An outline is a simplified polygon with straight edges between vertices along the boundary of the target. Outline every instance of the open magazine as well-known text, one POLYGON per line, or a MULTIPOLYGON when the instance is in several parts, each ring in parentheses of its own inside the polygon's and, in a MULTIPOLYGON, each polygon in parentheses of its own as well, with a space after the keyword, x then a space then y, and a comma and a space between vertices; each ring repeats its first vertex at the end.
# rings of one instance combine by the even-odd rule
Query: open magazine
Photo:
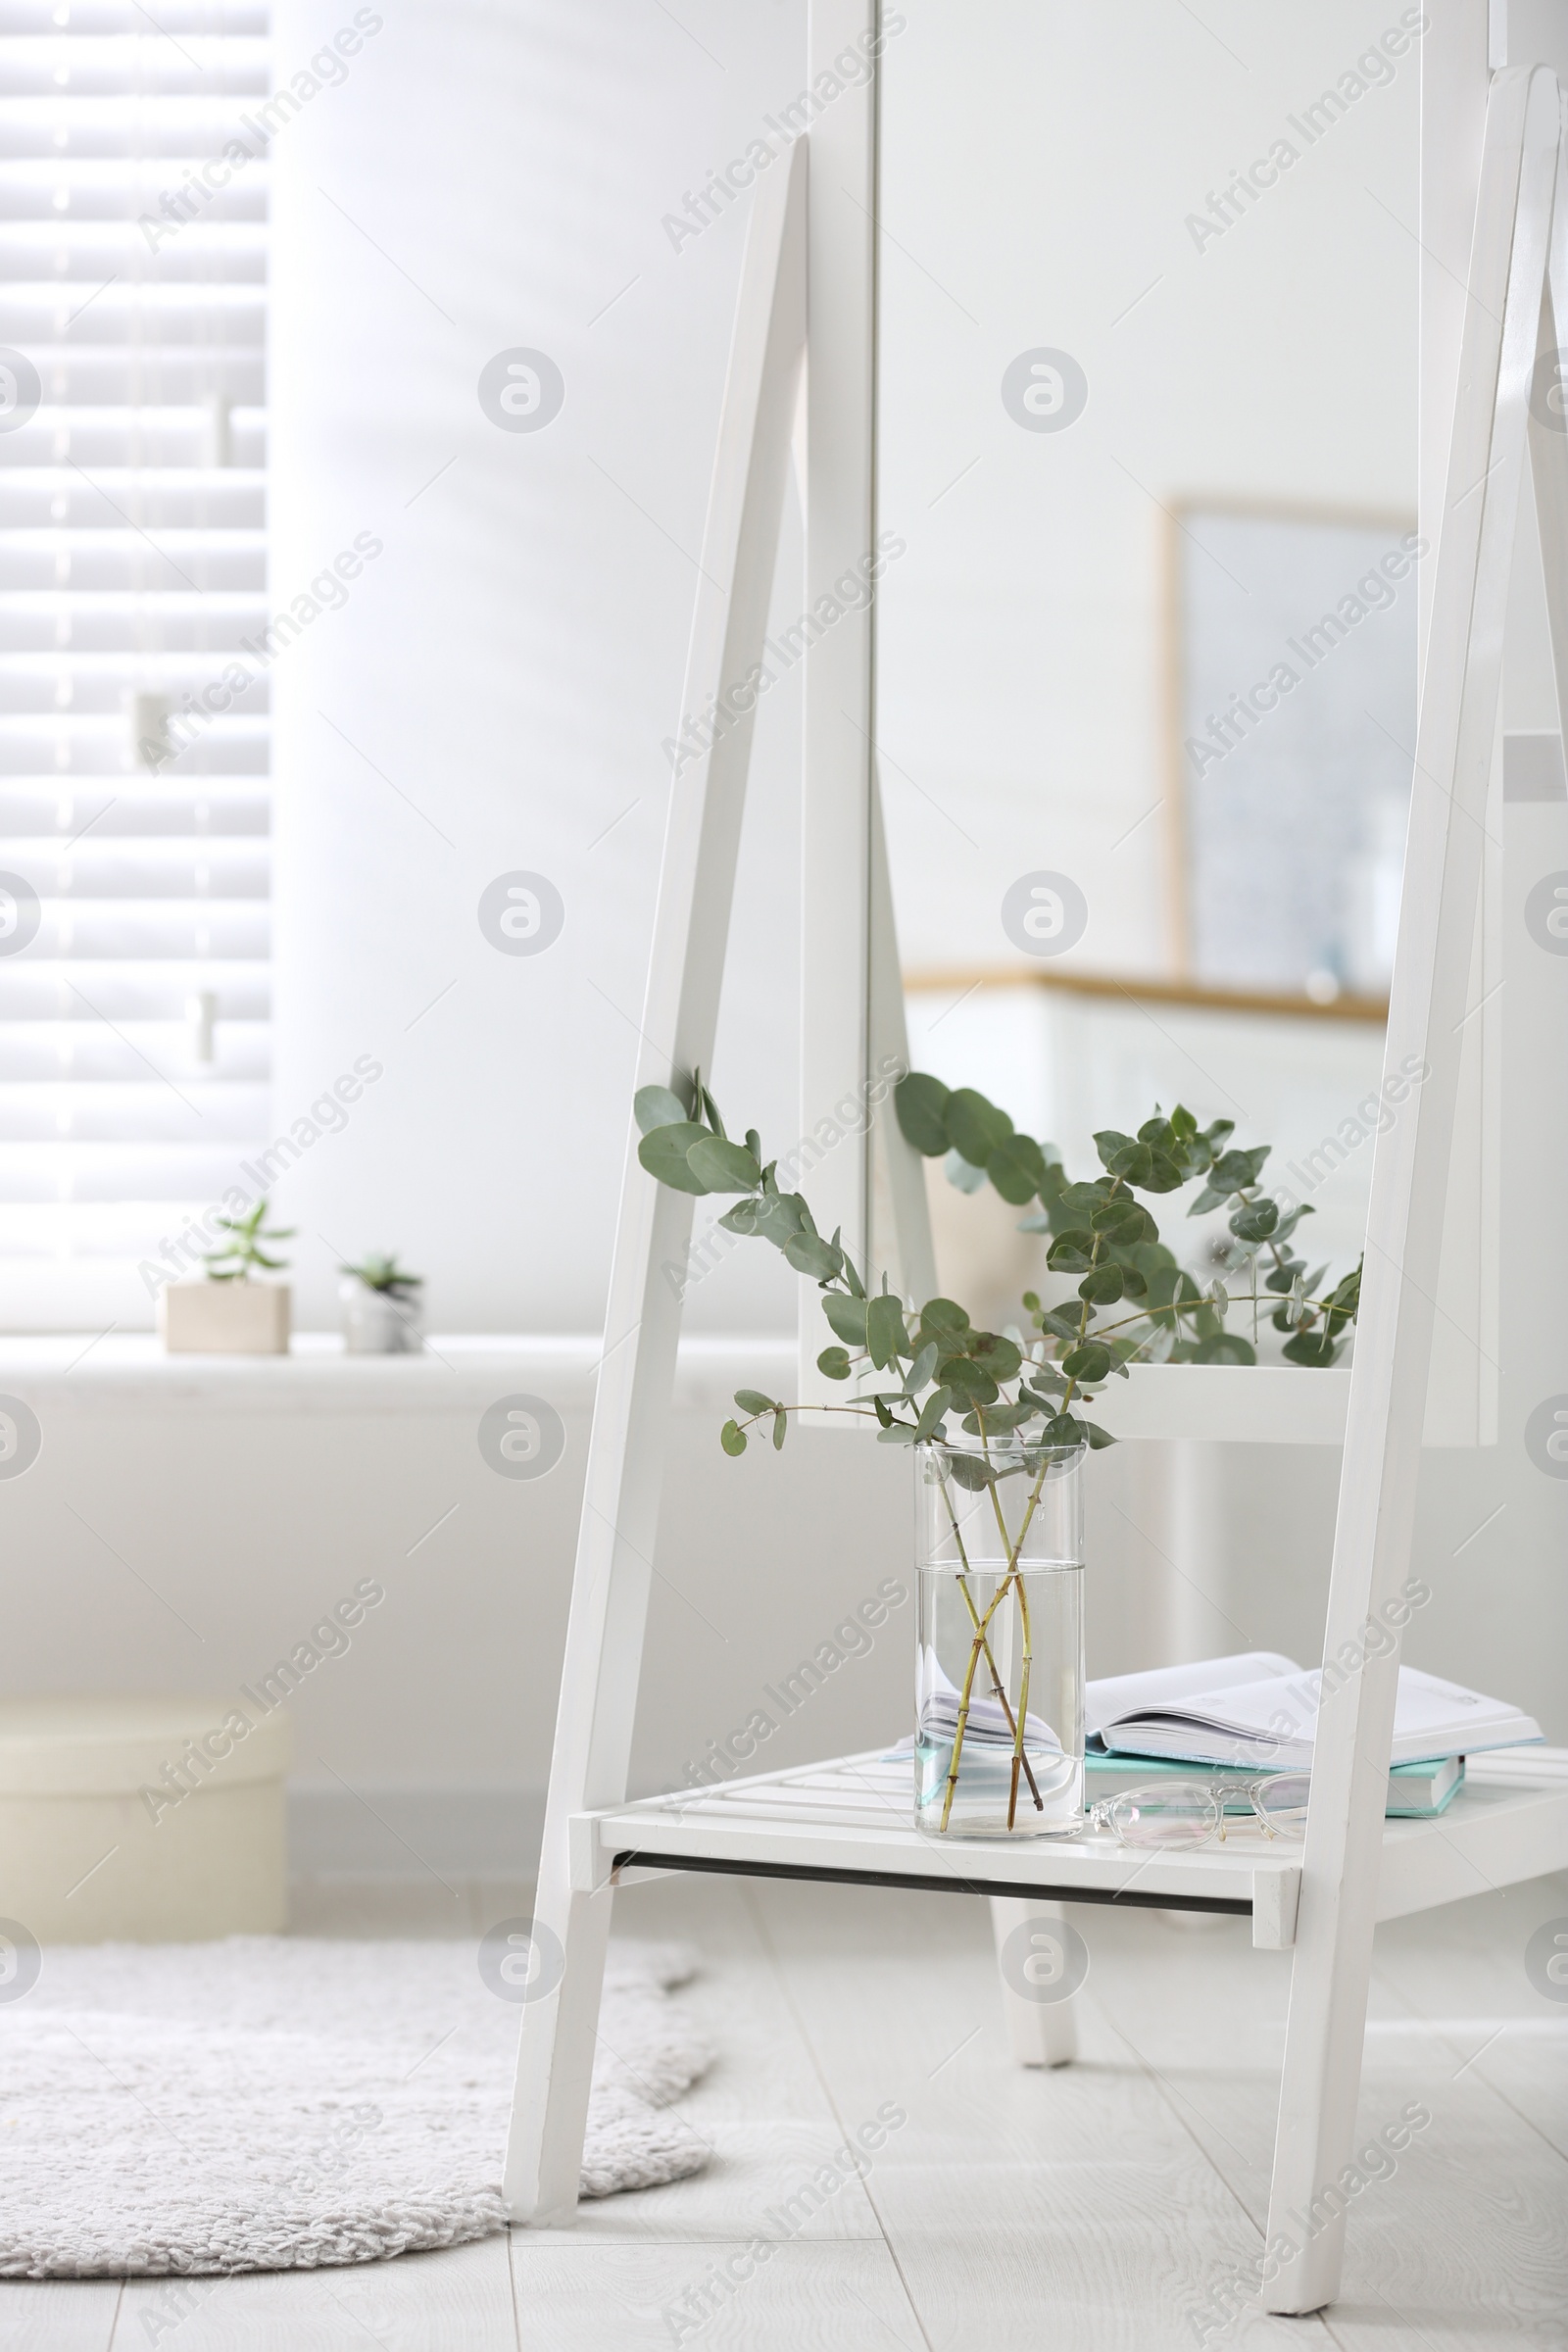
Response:
MULTIPOLYGON (((1250 1652, 1087 1683, 1085 1720, 1089 1751, 1277 1770, 1299 1769, 1311 1765, 1322 1669, 1307 1670, 1279 1653, 1250 1652)), ((1514 1706, 1401 1664, 1391 1761, 1395 1765, 1541 1740, 1540 1726, 1514 1706)))

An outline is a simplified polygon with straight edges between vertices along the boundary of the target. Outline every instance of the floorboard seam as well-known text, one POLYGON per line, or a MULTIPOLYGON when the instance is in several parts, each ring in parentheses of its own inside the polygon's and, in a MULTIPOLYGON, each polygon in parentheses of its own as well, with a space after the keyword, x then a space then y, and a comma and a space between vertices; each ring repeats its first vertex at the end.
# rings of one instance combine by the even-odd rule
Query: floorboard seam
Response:
POLYGON ((515 2267, 513 2257, 514 2227, 510 2220, 505 2225, 507 2269, 513 2320, 513 2331, 516 2352, 524 2352, 522 2340, 515 2267))

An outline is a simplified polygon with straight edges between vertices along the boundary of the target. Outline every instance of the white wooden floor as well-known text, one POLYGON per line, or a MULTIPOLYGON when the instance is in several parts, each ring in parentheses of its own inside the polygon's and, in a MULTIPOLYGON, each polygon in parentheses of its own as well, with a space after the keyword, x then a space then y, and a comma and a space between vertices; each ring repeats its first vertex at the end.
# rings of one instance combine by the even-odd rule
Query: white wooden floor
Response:
MULTIPOLYGON (((1287 2322, 1237 2309, 1225 2281, 1259 2252, 1288 1977, 1286 1957, 1251 1952, 1243 1924, 1077 1911, 1093 1961, 1079 2008, 1082 2062, 1053 2074, 1014 2070, 1004 2050, 983 1907, 975 1900, 685 1878, 632 1889, 619 1899, 619 1931, 696 1938, 708 1965, 691 1993, 721 2055, 681 2113, 715 2151, 709 2172, 687 2182, 587 2206, 574 2232, 524 2234, 357 2270, 165 2284, 0 2282, 0 2352, 628 2352, 679 2342, 713 2352, 1164 2352, 1165 2347, 1343 2347, 1345 2352, 1513 2352, 1568 2346, 1568 2008, 1549 2005, 1526 1981, 1522 1953, 1534 1927, 1568 1914, 1568 1878, 1476 1899, 1381 1932, 1362 2114, 1369 2134, 1418 2100, 1432 2115, 1389 2179, 1372 2181, 1353 2203, 1347 2295, 1326 2317, 1287 2322), (862 2181, 852 2178, 815 2207, 800 2194, 846 2136, 883 2108, 905 2114, 862 2181), (688 2298, 717 2264, 758 2238, 773 2246, 765 2265, 699 2326, 688 2298)), ((516 1886, 466 1885, 460 1895, 380 1882, 302 1888, 295 1924, 303 1933, 464 1935, 528 1907, 516 1886)))

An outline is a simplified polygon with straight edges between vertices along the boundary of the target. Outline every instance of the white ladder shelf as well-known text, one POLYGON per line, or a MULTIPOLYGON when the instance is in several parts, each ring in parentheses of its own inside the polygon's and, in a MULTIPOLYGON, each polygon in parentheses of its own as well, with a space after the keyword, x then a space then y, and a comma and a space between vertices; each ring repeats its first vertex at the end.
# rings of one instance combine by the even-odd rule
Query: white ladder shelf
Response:
MULTIPOLYGON (((1568 1761, 1557 1751, 1481 1758, 1440 1821, 1384 1821, 1397 1669, 1396 1648, 1341 1673, 1320 1713, 1305 1844, 1288 1854, 1243 1832, 1194 1855, 1128 1856, 1107 1838, 946 1843, 914 1830, 871 1759, 851 1757, 700 1793, 626 1802, 628 1767, 681 1309, 661 1269, 685 1258, 693 1204, 644 1174, 631 1124, 586 1481, 534 1921, 538 1996, 524 2005, 505 2193, 514 2222, 555 2226, 574 2214, 612 1887, 639 1871, 715 1870, 988 1893, 997 1929, 1106 1899, 1248 1914, 1256 1943, 1295 1955, 1268 2230, 1271 2312, 1312 2312, 1340 2291, 1344 2214, 1298 2249, 1289 2229, 1350 2160, 1375 1922, 1568 1866, 1568 1761)), ((1408 1566, 1515 523, 1528 451, 1540 526, 1560 714, 1568 710, 1568 435, 1531 415, 1531 382, 1568 334, 1568 191, 1561 95, 1548 70, 1503 70, 1491 86, 1448 478, 1438 556, 1386 1054, 1390 1070, 1413 1052, 1431 1073, 1406 1114, 1376 1142, 1359 1329, 1349 1377, 1196 1366, 1239 1401, 1226 1436, 1284 1435, 1251 1400, 1297 1394, 1344 1447, 1324 1663, 1343 1657, 1396 1592, 1408 1566)), ((845 98, 810 133, 822 182, 862 190, 866 239, 857 253, 807 191, 807 138, 757 186, 717 448, 683 709, 729 714, 673 779, 636 1083, 682 1087, 711 1061, 756 697, 739 691, 760 661, 809 307, 812 336, 807 491, 808 551, 826 578, 871 546, 873 110, 845 98)), ((807 1045, 858 1083, 904 1041, 871 753, 869 632, 860 613, 811 651, 806 734, 808 841, 838 842, 864 914, 855 963, 808 894, 807 932, 822 931, 804 1004, 807 1045)), ((930 1252, 909 1152, 882 1117, 857 1194, 843 1152, 825 1165, 816 1215, 913 1293, 930 1252)), ((1070 2056, 1070 2026, 1054 2010, 1011 1998, 1014 2053, 1035 2064, 1070 2056)), ((873 0, 811 0, 811 63, 876 26, 873 0)), ((1140 1383, 1146 1413, 1175 1370, 1155 1367, 1140 1383)))

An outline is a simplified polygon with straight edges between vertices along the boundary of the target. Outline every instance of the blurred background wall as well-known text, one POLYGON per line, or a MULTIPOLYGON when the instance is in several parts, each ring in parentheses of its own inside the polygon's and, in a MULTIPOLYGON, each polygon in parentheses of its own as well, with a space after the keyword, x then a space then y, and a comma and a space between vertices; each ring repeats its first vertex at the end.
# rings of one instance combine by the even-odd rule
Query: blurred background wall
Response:
MULTIPOLYGON (((546 1769, 587 1424, 588 1369, 603 1304, 690 608, 744 227, 740 203, 679 237, 666 225, 801 90, 802 0, 399 3, 342 86, 322 94, 274 143, 273 604, 367 531, 384 552, 275 666, 278 1129, 361 1054, 385 1075, 275 1196, 295 1225, 297 1320, 328 1327, 338 1256, 393 1247, 427 1276, 434 1331, 584 1337, 579 1356, 514 1357, 496 1382, 551 1395, 568 1428, 562 1467, 535 1485, 497 1480, 476 1451, 470 1390, 406 1410, 277 1411, 151 1379, 140 1400, 73 1373, 36 1472, 0 1492, 12 1585, 8 1683, 220 1690, 259 1671, 362 1574, 385 1579, 387 1604, 296 1699, 303 1855, 321 1862, 514 1858, 530 1838, 546 1769), (564 916, 547 953, 509 956, 480 928, 481 894, 514 871, 546 876, 564 916), (481 371, 509 351, 546 354, 564 393, 544 429, 508 431, 480 404, 481 371)), ((1181 1093, 1210 1116, 1231 1089, 1288 1157, 1366 1092, 1381 1039, 1365 1024, 1199 1016, 927 984, 938 968, 996 964, 1000 882, 1036 866, 1079 874, 1095 914, 1075 962, 1136 976, 1173 969, 1165 814, 1159 652, 1162 508, 1199 491, 1413 508, 1417 495, 1418 71, 1446 74, 1465 137, 1484 94, 1486 7, 1461 0, 1249 217, 1198 248, 1177 204, 1150 236, 1149 185, 1207 196, 1400 13, 1390 0, 1340 0, 1285 26, 1234 1, 1186 11, 912 0, 888 47, 884 511, 908 543, 885 588, 884 777, 918 1060, 983 1085, 1075 1155, 1123 1097, 1181 1093), (1039 344, 1080 352, 1094 391, 1080 425, 1054 439, 1017 433, 996 391, 1013 354, 1039 344)), ((906 1466, 836 1435, 804 1431, 783 1455, 724 1461, 713 1435, 729 1387, 784 1363, 794 1290, 771 1255, 735 1250, 692 1290, 688 1325, 712 1345, 688 1370, 670 1458, 637 1769, 642 1787, 672 1785, 866 1594, 909 1563, 906 1466)), ((1568 1380, 1562 1346, 1565 976, 1522 933, 1522 892, 1544 860, 1568 866, 1568 811, 1545 811, 1503 883, 1508 1028, 1498 1444, 1426 1457, 1417 1560, 1435 1592, 1407 1639, 1413 1661, 1516 1698, 1568 1739, 1563 1579, 1568 1493, 1525 1455, 1525 1415, 1568 1380)), ((1091 1672, 1255 1644, 1313 1654, 1326 1592, 1337 1460, 1327 1449, 1123 1447, 1095 1462, 1091 1672), (1199 1494, 1203 1558, 1177 1573, 1171 1514, 1199 1494)), ((762 705, 715 1089, 727 1113, 794 1138, 798 707, 787 682, 762 705)), ((896 1613, 869 1654, 849 1659, 769 1761, 873 1741, 904 1727, 908 1620, 896 1613)), ((1507 724, 1555 728, 1527 553, 1517 599, 1534 659, 1509 666, 1507 724)), ((280 0, 278 79, 347 20, 328 0, 280 0)), ((1325 1196, 1325 1224, 1353 1251, 1369 1168, 1360 1152, 1325 1196)), ((990 1260, 947 1200, 943 1225, 981 1282, 1017 1242, 998 1227, 990 1260)), ((788 528, 775 606, 785 622, 803 608, 800 540, 788 528)), ((1561 7, 1542 1, 1515 35, 1567 49, 1561 7)))

